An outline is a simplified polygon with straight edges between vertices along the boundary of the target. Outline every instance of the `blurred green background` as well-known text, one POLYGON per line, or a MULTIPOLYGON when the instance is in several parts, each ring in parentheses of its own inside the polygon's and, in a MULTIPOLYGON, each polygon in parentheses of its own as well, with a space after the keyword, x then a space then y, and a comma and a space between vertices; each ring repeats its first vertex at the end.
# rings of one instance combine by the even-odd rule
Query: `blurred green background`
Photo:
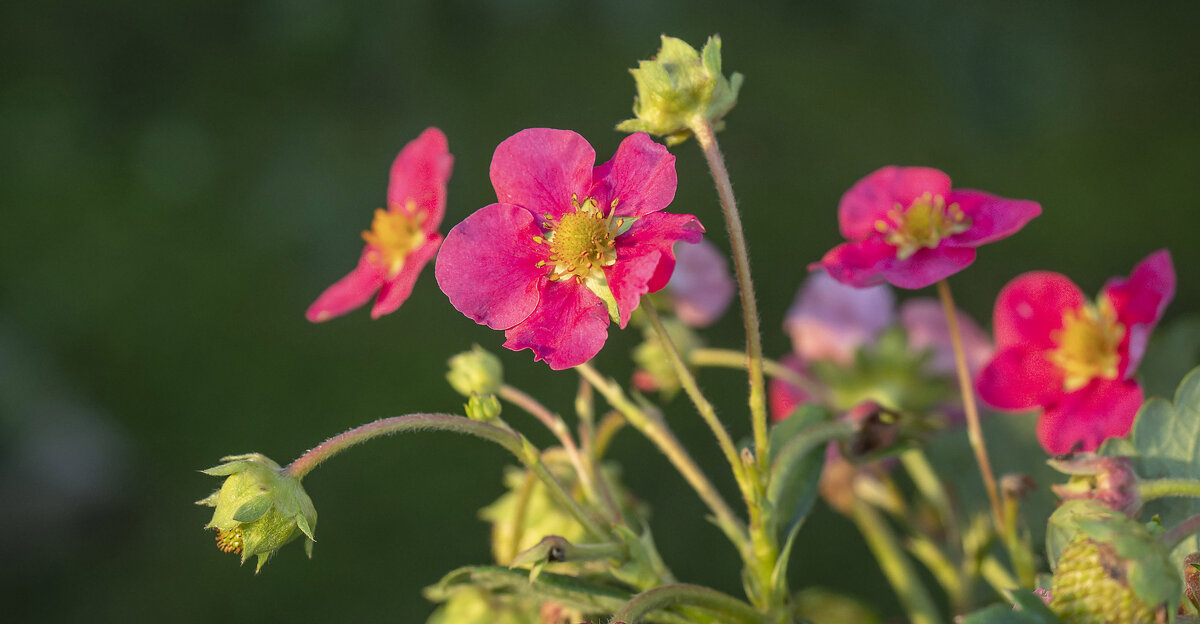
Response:
MULTIPOLYGON (((809 263, 837 242, 837 199, 855 180, 887 163, 942 167, 959 185, 1041 201, 1046 212, 1016 237, 984 248, 970 271, 952 280, 961 304, 986 326, 994 293, 1020 271, 1046 268, 1070 274, 1089 294, 1156 248, 1170 247, 1181 277, 1168 322, 1198 308, 1197 167, 1200 163, 1200 5, 1194 2, 952 3, 909 1, 831 3, 678 1, 338 2, 327 0, 129 2, 11 2, 0 5, 0 204, 0 556, 6 617, 42 621, 116 621, 155 615, 175 621, 421 621, 432 609, 419 590, 456 566, 488 561, 487 529, 475 512, 500 494, 504 452, 473 440, 432 433, 377 441, 328 464, 305 481, 321 515, 314 560, 289 546, 258 576, 214 548, 205 510, 191 505, 218 484, 197 472, 227 453, 260 451, 284 463, 330 434, 375 418, 419 410, 456 411, 462 402, 442 381, 444 359, 476 342, 497 351, 503 338, 454 312, 427 270, 401 311, 373 323, 364 310, 319 327, 306 323, 302 312, 323 288, 352 268, 373 208, 382 205, 389 163, 401 146, 431 124, 446 131, 456 162, 445 229, 494 199, 486 172, 494 145, 523 127, 544 126, 579 130, 606 160, 622 137, 611 126, 629 116, 634 89, 626 68, 653 54, 664 31, 698 45, 714 31, 724 38, 726 70, 744 72, 747 81, 721 140, 746 220, 769 354, 789 349, 779 323, 809 263)), ((681 579, 739 592, 734 553, 701 517, 704 509, 654 448, 628 431, 616 445, 630 487, 651 505, 658 544, 681 579)), ((894 601, 852 528, 820 507, 793 556, 794 584, 829 583, 897 613, 894 601)), ((719 246, 728 248, 703 160, 692 142, 677 147, 680 188, 672 210, 698 214, 719 246)), ((568 413, 576 379, 532 363, 529 352, 503 354, 510 381, 568 413)), ((667 409, 670 420, 731 498, 736 498, 711 437, 682 399, 667 409)), ((701 376, 736 436, 745 435, 743 377, 719 370, 701 376)), ((636 333, 613 331, 597 367, 625 380, 636 333)), ((739 346, 741 321, 733 314, 713 328, 711 344, 739 346)), ((1001 471, 1042 461, 993 444, 1001 471)), ((514 415, 543 444, 541 429, 514 415)))

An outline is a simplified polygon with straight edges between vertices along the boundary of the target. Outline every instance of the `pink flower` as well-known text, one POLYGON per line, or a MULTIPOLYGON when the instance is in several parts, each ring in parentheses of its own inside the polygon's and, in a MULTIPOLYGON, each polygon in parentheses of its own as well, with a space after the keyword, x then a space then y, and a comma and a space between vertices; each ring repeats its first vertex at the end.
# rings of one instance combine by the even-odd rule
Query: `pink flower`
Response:
POLYGON ((840 283, 823 271, 814 271, 807 278, 797 294, 785 317, 784 330, 791 336, 794 353, 805 361, 830 360, 843 365, 849 365, 859 347, 875 338, 888 326, 894 322, 894 297, 890 288, 885 285, 859 289, 840 283))
MULTIPOLYGON (((949 377, 955 375, 956 365, 947 321, 942 305, 937 299, 919 297, 906 300, 901 306, 899 313, 901 325, 905 328, 908 338, 909 346, 915 350, 930 350, 929 372, 949 377)), ((960 309, 955 311, 969 373, 973 378, 993 356, 994 350, 990 338, 972 318, 960 309)))
POLYGON ((1039 441, 1049 454, 1094 450, 1107 438, 1127 435, 1144 397, 1141 388, 1133 375, 1144 353, 1149 335, 1175 292, 1175 275, 1169 252, 1160 249, 1136 266, 1129 278, 1113 278, 1105 285, 1095 305, 1086 302, 1080 289, 1064 275, 1050 272, 1031 272, 1018 277, 1003 288, 995 304, 994 325, 997 353, 977 378, 977 386, 982 399, 994 407, 1007 410, 1025 410, 1040 406, 1044 411, 1038 425, 1039 441))
POLYGON ((854 185, 841 199, 838 210, 841 234, 849 241, 834 248, 809 268, 822 267, 837 280, 858 287, 888 282, 901 288, 914 289, 925 287, 964 269, 976 259, 975 247, 1004 238, 1016 232, 1041 212, 1040 204, 1031 201, 1006 199, 976 190, 952 190, 949 176, 938 170, 929 168, 888 166, 876 171, 854 185))
POLYGON ((707 327, 720 319, 727 309, 735 293, 735 286, 729 272, 728 262, 723 254, 712 243, 702 239, 696 244, 675 244, 676 267, 665 291, 673 302, 675 315, 684 323, 693 327, 707 327))
POLYGON ((379 292, 370 314, 373 319, 399 309, 408 297, 422 268, 435 254, 442 240, 437 230, 443 218, 446 199, 446 185, 451 173, 453 158, 449 153, 446 137, 439 129, 430 127, 404 148, 392 164, 387 195, 387 209, 376 209, 371 229, 362 233, 366 244, 355 269, 323 292, 307 311, 306 316, 310 322, 321 322, 346 313, 362 305, 379 292))
POLYGON ((624 328, 643 294, 664 288, 676 263, 672 246, 678 241, 697 242, 704 230, 694 216, 659 212, 673 200, 676 187, 674 157, 642 132, 625 138, 611 161, 594 168, 595 154, 588 142, 572 131, 528 128, 498 145, 489 171, 499 202, 478 210, 449 231, 435 267, 437 281, 456 309, 479 323, 506 331, 505 347, 515 350, 529 349, 556 370, 587 362, 605 343, 610 316, 624 328))

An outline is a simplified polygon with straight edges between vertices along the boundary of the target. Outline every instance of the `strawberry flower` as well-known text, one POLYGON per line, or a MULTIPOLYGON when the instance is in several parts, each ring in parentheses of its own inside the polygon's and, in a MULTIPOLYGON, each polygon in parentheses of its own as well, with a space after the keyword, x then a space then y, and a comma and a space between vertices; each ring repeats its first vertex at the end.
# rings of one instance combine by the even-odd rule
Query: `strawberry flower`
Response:
POLYGON ((1044 449, 1051 454, 1094 450, 1107 438, 1128 435, 1143 400, 1142 388, 1133 376, 1144 353, 1149 335, 1175 293, 1175 275, 1169 252, 1160 249, 1139 263, 1128 278, 1111 278, 1094 304, 1087 302, 1079 288, 1065 276, 1051 272, 1030 272, 1016 278, 1003 288, 995 304, 994 325, 997 353, 978 376, 977 385, 981 398, 994 407, 1006 410, 1025 410, 1039 406, 1044 410, 1038 425, 1038 437, 1044 449))
POLYGON ((697 242, 704 230, 694 216, 660 212, 673 200, 677 183, 673 155, 642 132, 625 138, 611 161, 594 168, 595 150, 578 134, 565 130, 527 129, 498 145, 489 172, 499 201, 475 212, 448 232, 434 271, 439 285, 456 309, 477 322, 506 332, 505 347, 515 351, 528 348, 556 370, 587 362, 604 345, 610 318, 625 327, 642 294, 661 290, 669 281, 676 261, 672 247, 677 241, 697 242))
POLYGON ((1042 211, 1040 205, 1034 201, 1007 199, 976 190, 952 189, 950 179, 945 173, 931 168, 890 166, 882 168, 856 183, 842 198, 838 207, 840 232, 849 241, 834 248, 809 268, 822 267, 837 280, 858 287, 863 287, 888 282, 900 288, 919 289, 939 281, 967 267, 975 259, 977 246, 1011 236, 1042 211))
POLYGON ((446 185, 451 173, 453 158, 449 153, 446 137, 439 129, 430 127, 404 147, 392 164, 387 195, 387 208, 375 210, 371 229, 361 234, 366 244, 355 269, 323 292, 307 311, 306 316, 310 322, 321 322, 346 313, 362 305, 379 292, 370 314, 372 318, 378 318, 399 308, 409 296, 421 269, 435 254, 442 240, 437 230, 443 218, 446 200, 446 185))
POLYGON ((665 292, 669 297, 676 317, 686 325, 699 328, 708 327, 721 318, 728 308, 735 294, 735 285, 729 271, 728 263, 722 252, 709 241, 702 239, 696 244, 675 244, 676 266, 665 292))

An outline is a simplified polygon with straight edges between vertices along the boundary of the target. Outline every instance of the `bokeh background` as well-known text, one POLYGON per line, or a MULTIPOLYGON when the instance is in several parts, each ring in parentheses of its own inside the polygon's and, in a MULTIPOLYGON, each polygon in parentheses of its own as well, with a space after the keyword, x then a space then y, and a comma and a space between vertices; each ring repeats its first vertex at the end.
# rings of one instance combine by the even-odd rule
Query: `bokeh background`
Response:
MULTIPOLYGON (((653 54, 664 31, 698 44, 715 31, 725 40, 725 68, 746 74, 745 88, 720 137, 746 219, 769 353, 789 349, 779 323, 809 263, 837 241, 835 203, 852 182, 884 164, 924 164, 946 169, 960 185, 1041 201, 1046 211, 1018 236, 983 249, 971 270, 952 281, 962 306, 987 325, 994 293, 1011 277, 1030 269, 1061 270, 1091 293, 1154 249, 1170 247, 1181 277, 1166 323, 1179 325, 1200 303, 1197 173, 1200 157, 1200 6, 1193 2, 948 3, 916 1, 817 3, 611 0, 604 2, 338 2, 331 0, 109 2, 11 2, 0 5, 0 501, 0 584, 7 621, 123 621, 154 616, 177 621, 422 621, 432 609, 419 590, 456 566, 488 561, 487 528, 475 511, 499 495, 503 452, 477 441, 432 433, 377 441, 328 464, 305 481, 322 515, 314 560, 289 546, 259 576, 213 548, 206 510, 191 505, 217 484, 197 471, 229 453, 260 451, 284 463, 333 432, 379 417, 420 410, 457 410, 462 402, 442 381, 445 358, 476 343, 497 351, 503 338, 454 312, 427 270, 404 309, 373 323, 364 311, 317 327, 303 320, 304 309, 324 287, 353 267, 372 209, 382 205, 389 163, 401 146, 431 124, 445 130, 456 160, 446 227, 494 199, 486 172, 495 144, 526 126, 570 127, 588 137, 604 160, 622 138, 611 126, 629 116, 634 89, 626 68, 653 54)), ((734 553, 701 517, 704 509, 652 446, 626 431, 615 449, 629 484, 651 507, 659 546, 682 579, 739 592, 734 553)), ((898 614, 894 600, 853 529, 819 506, 792 558, 795 585, 830 584, 898 614)), ((673 210, 697 214, 725 249, 717 203, 699 151, 689 142, 677 148, 680 189, 673 210)), ((532 363, 528 352, 503 354, 510 380, 567 413, 576 380, 532 363)), ((701 376, 736 436, 745 435, 743 377, 720 370, 701 376)), ((721 475, 721 457, 685 400, 669 405, 668 417, 713 475, 721 475)), ((597 364, 607 374, 627 379, 636 332, 613 332, 597 364)), ((1041 463, 1038 453, 993 444, 1000 470, 1041 463)), ((731 314, 709 333, 713 345, 740 345, 740 319, 731 314)), ((1173 388, 1182 372, 1168 365, 1148 383, 1156 393, 1173 388)), ((1194 354, 1200 334, 1184 329, 1170 339, 1194 354)), ((513 415, 540 442, 548 441, 533 424, 513 415)))

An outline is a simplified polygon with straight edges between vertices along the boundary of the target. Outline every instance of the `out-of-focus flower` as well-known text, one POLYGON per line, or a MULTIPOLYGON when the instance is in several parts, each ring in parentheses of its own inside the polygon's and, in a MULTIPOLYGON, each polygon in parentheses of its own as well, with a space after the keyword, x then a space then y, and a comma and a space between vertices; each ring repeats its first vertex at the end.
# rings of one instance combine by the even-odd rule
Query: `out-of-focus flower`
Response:
POLYGON ((700 328, 710 326, 724 315, 735 293, 735 288, 725 256, 711 243, 703 239, 695 244, 675 244, 676 266, 664 292, 669 296, 675 314, 679 320, 690 326, 700 328))
POLYGON ((346 313, 362 305, 378 292, 371 314, 373 319, 397 310, 410 295, 420 271, 435 254, 442 240, 437 230, 443 218, 446 200, 446 185, 451 173, 453 158, 449 153, 446 137, 439 129, 430 127, 404 148, 393 162, 387 196, 387 207, 375 210, 371 229, 362 234, 366 243, 356 268, 321 294, 305 314, 310 322, 321 322, 346 313))
MULTIPOLYGON (((954 374, 956 368, 954 354, 946 316, 940 302, 934 298, 922 298, 907 299, 899 308, 900 323, 906 331, 910 347, 916 350, 927 350, 930 354, 928 365, 930 372, 949 376, 954 374)), ((981 327, 968 315, 961 310, 956 310, 956 317, 969 373, 973 378, 995 353, 991 340, 981 327)))
POLYGON ((894 322, 895 304, 891 289, 885 285, 859 289, 842 284, 823 271, 813 271, 798 292, 785 317, 784 330, 792 338, 793 352, 804 361, 830 360, 843 365, 850 364, 859 348, 874 339, 888 326, 894 322))
MULTIPOLYGON (((652 327, 643 328, 644 340, 633 350, 632 357, 637 367, 632 380, 635 387, 644 392, 659 392, 666 398, 672 397, 680 390, 682 386, 676 370, 670 359, 666 347, 652 327)), ((686 362, 693 350, 702 346, 703 342, 687 325, 677 319, 666 318, 662 320, 664 328, 681 357, 686 362)))
POLYGON ((474 394, 485 395, 498 393, 503 383, 503 367, 498 357, 474 344, 473 349, 455 355, 448 360, 447 380, 457 393, 468 397, 474 394))
POLYGON ((925 287, 960 271, 973 262, 978 246, 1010 236, 1042 212, 1040 205, 1034 201, 1007 199, 976 190, 952 189, 950 178, 944 173, 933 168, 889 166, 882 168, 856 183, 841 199, 838 210, 841 234, 849 241, 833 249, 810 268, 822 267, 837 280, 860 288, 886 282, 902 288, 913 289, 925 287))
POLYGON ((1127 435, 1143 399, 1142 388, 1133 376, 1145 350, 1149 335, 1175 292, 1175 275, 1169 252, 1160 249, 1138 264, 1128 278, 1114 278, 1105 285, 1095 305, 1087 302, 1079 288, 1064 275, 1048 272, 1031 272, 1018 277, 1003 288, 995 304, 994 325, 997 353, 978 376, 977 384, 981 399, 994 407, 1007 410, 1026 410, 1040 406, 1044 411, 1038 425, 1038 437, 1044 449, 1051 454, 1094 450, 1107 438, 1127 435))
POLYGON ((610 317, 624 327, 643 294, 660 290, 668 283, 675 265, 673 246, 677 241, 698 242, 704 230, 694 216, 661 212, 674 198, 676 179, 673 156, 645 134, 634 134, 623 140, 612 160, 596 168, 593 148, 578 134, 565 130, 527 129, 499 144, 489 171, 499 202, 478 210, 449 231, 434 269, 437 281, 456 309, 481 324, 506 331, 505 347, 514 350, 530 349, 554 369, 570 368, 591 359, 605 343, 610 317))

